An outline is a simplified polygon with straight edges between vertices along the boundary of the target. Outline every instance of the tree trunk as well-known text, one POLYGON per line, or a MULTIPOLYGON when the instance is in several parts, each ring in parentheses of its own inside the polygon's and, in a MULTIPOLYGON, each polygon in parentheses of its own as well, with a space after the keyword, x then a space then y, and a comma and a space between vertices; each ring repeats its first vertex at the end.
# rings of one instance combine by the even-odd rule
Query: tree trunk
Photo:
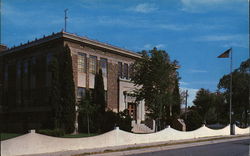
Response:
POLYGON ((89 124, 89 115, 87 113, 87 125, 88 135, 90 135, 89 124))

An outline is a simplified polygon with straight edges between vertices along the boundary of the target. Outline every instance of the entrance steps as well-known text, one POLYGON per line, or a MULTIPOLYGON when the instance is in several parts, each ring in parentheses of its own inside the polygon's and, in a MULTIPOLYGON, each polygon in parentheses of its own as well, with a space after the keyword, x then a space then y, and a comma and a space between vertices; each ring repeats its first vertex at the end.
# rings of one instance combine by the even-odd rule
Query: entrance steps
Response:
POLYGON ((132 127, 133 127, 131 131, 134 133, 152 133, 155 131, 144 124, 142 123, 137 123, 133 122, 135 123, 132 122, 132 127))

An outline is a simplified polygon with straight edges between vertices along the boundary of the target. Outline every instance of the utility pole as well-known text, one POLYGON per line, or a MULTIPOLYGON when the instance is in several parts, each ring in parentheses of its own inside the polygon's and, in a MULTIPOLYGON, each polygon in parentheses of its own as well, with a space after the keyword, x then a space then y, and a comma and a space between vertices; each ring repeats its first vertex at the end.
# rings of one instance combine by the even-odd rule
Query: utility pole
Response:
POLYGON ((66 33, 67 29, 66 31, 67 25, 67 18, 68 20, 67 13, 68 9, 65 9, 64 11, 65 15, 64 19, 65 21, 64 29, 66 33))

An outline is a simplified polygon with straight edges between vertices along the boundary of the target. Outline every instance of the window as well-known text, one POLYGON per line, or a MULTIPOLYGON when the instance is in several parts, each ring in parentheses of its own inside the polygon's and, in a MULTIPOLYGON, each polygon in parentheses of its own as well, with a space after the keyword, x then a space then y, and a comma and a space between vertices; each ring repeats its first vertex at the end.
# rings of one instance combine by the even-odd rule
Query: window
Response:
POLYGON ((51 62, 52 60, 52 54, 50 53, 48 53, 46 58, 46 62, 48 66, 51 62))
POLYGON ((17 82, 16 89, 17 89, 16 92, 16 101, 19 106, 21 103, 21 83, 22 77, 21 79, 22 69, 22 62, 20 61, 18 61, 16 67, 17 67, 16 72, 16 76, 17 74, 16 79, 16 84, 17 82))
POLYGON ((21 78, 22 66, 21 61, 18 61, 16 67, 16 80, 17 90, 20 90, 21 88, 21 78))
POLYGON ((128 64, 124 63, 124 69, 123 74, 124 78, 128 79, 128 64))
POLYGON ((49 87, 51 86, 52 80, 52 73, 49 69, 49 66, 51 63, 53 56, 51 53, 48 53, 46 57, 46 66, 47 64, 46 69, 47 69, 46 74, 46 86, 49 87))
POLYGON ((21 70, 22 66, 21 68, 21 63, 20 60, 17 64, 17 78, 20 78, 21 76, 21 70))
POLYGON ((122 77, 122 62, 118 62, 118 76, 121 77, 122 77))
POLYGON ((77 97, 80 98, 84 98, 86 93, 85 94, 86 90, 86 89, 82 87, 78 87, 77 93, 77 97))
POLYGON ((90 56, 89 61, 89 69, 90 73, 95 74, 96 74, 97 66, 97 57, 95 56, 90 56))
POLYGON ((37 58, 33 57, 31 59, 31 80, 30 84, 32 89, 36 88, 35 87, 36 81, 36 77, 35 72, 36 74, 35 68, 36 70, 35 66, 36 68, 36 59, 37 58))
POLYGON ((100 67, 102 70, 102 72, 103 76, 107 76, 107 59, 103 58, 101 58, 100 63, 100 67))
POLYGON ((9 66, 7 65, 5 65, 4 70, 4 88, 6 88, 7 90, 8 86, 8 80, 9 74, 8 72, 9 68, 8 70, 9 66))
POLYGON ((25 60, 23 64, 23 88, 26 89, 28 88, 28 80, 29 82, 28 77, 28 69, 29 71, 28 67, 29 63, 28 65, 28 60, 25 60))
POLYGON ((5 66, 4 75, 4 80, 7 81, 8 81, 8 65, 5 66))
POLYGON ((130 79, 133 73, 133 65, 131 63, 129 66, 129 71, 128 76, 130 79))
POLYGON ((86 54, 80 53, 78 53, 78 72, 82 72, 86 73, 86 54))
POLYGON ((24 63, 24 74, 28 74, 28 62, 27 59, 24 63))

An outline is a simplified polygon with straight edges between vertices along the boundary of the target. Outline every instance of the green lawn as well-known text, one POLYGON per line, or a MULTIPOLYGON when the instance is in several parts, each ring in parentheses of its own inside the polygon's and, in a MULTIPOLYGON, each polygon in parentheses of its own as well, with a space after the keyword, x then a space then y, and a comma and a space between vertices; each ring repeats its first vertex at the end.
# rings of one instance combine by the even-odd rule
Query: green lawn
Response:
POLYGON ((87 137, 99 135, 100 134, 94 133, 92 133, 88 135, 87 133, 82 133, 78 134, 67 134, 61 137, 66 138, 78 138, 87 137))
POLYGON ((1 141, 13 138, 24 134, 9 133, 1 133, 0 141, 1 139, 1 141))

